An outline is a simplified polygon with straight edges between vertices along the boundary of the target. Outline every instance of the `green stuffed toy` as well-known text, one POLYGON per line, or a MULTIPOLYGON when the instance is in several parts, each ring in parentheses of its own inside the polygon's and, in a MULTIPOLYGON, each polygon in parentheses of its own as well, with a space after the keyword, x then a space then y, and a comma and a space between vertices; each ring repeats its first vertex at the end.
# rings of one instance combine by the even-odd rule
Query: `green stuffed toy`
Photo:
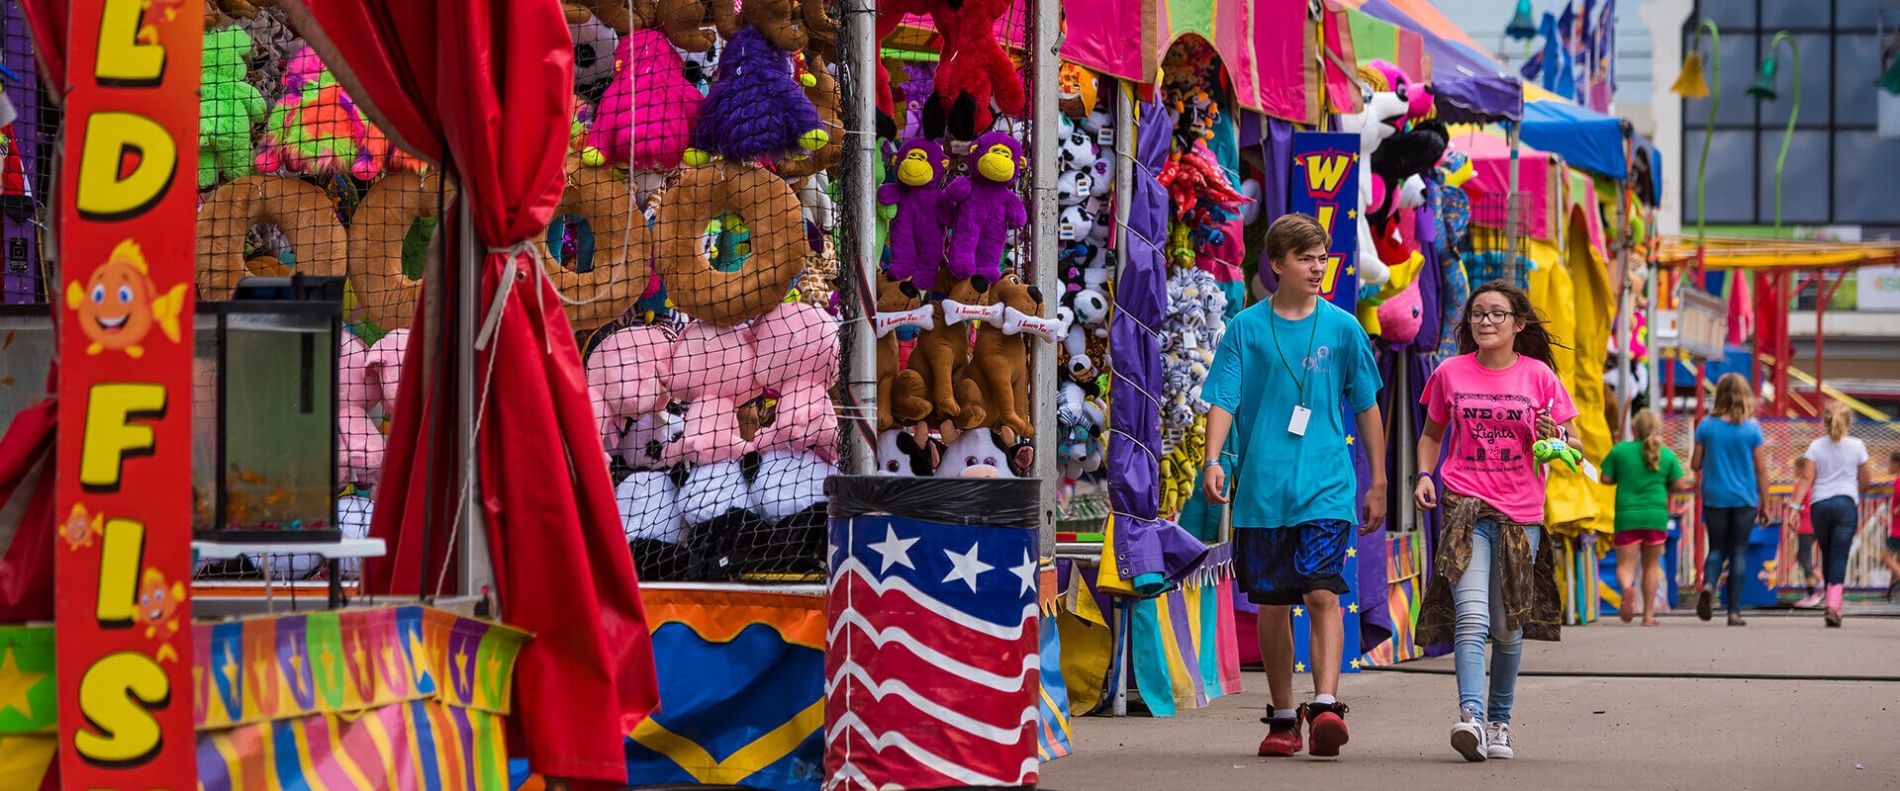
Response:
POLYGON ((1556 461, 1563 461, 1574 471, 1580 470, 1583 454, 1562 439, 1554 437, 1537 441, 1533 445, 1533 456, 1537 462, 1547 467, 1556 461))
POLYGON ((251 37, 242 28, 230 27, 204 33, 201 93, 198 184, 202 188, 211 186, 221 179, 233 179, 253 173, 252 129, 267 111, 265 100, 258 90, 245 80, 248 69, 246 58, 253 45, 251 37))

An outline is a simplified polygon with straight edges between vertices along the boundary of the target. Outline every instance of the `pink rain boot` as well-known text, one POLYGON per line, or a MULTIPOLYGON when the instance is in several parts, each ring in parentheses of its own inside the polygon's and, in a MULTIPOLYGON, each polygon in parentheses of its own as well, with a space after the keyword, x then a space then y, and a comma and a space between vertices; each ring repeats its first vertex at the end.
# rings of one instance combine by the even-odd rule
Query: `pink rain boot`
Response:
POLYGON ((1842 619, 1841 610, 1844 598, 1844 584, 1829 584, 1826 590, 1826 609, 1824 617, 1827 628, 1837 628, 1841 626, 1842 619))

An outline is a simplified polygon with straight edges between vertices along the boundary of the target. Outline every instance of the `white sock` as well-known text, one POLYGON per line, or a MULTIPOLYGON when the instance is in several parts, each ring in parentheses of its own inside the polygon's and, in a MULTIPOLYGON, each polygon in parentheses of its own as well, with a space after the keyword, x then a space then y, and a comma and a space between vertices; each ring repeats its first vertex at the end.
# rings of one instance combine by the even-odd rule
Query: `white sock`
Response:
POLYGON ((1292 708, 1280 709, 1272 709, 1271 719, 1284 720, 1291 720, 1298 718, 1297 710, 1292 708))
POLYGON ((1315 694, 1314 703, 1329 705, 1336 704, 1337 700, 1335 696, 1330 694, 1315 694))

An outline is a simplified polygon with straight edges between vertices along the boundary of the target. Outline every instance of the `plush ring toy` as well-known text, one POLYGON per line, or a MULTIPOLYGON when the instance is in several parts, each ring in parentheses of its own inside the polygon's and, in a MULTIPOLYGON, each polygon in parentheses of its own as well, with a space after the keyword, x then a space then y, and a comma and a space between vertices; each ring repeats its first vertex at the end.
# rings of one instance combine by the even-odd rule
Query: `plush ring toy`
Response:
POLYGON ((760 316, 783 299, 802 270, 809 247, 803 232, 800 205, 789 184, 759 166, 722 160, 703 167, 682 169, 662 199, 655 234, 656 266, 673 304, 694 318, 730 326, 760 316), (738 272, 716 270, 702 251, 701 240, 709 223, 726 211, 741 215, 752 236, 750 258, 738 272))
MULTIPOLYGON (((423 176, 414 172, 398 171, 381 178, 367 191, 352 220, 348 249, 353 262, 349 274, 350 285, 362 317, 387 330, 411 327, 417 299, 416 291, 421 281, 411 279, 404 273, 403 241, 415 220, 435 217, 438 198, 436 192, 442 179, 436 175, 423 176)), ((450 184, 440 199, 445 205, 455 198, 455 188, 450 184)))
POLYGON ((198 269, 196 279, 199 299, 211 301, 230 299, 239 280, 252 272, 248 267, 244 254, 245 236, 254 225, 274 225, 281 229, 297 254, 296 271, 305 275, 340 276, 346 272, 348 237, 336 219, 334 203, 320 188, 298 179, 253 175, 241 177, 214 191, 204 203, 197 220, 198 269))
POLYGON ((640 297, 648 281, 650 250, 646 215, 633 206, 631 192, 625 179, 615 179, 607 168, 579 167, 577 159, 569 158, 567 185, 554 216, 575 215, 585 220, 595 237, 593 267, 585 274, 568 269, 546 246, 545 233, 537 240, 547 276, 563 299, 571 325, 578 330, 592 329, 620 318, 640 297))

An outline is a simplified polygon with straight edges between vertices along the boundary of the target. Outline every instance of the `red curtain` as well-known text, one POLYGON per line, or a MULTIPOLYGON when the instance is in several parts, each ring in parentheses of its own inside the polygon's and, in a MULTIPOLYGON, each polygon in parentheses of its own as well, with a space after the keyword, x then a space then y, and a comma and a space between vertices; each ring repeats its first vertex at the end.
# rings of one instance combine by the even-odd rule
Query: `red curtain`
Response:
POLYGON ((41 69, 41 80, 50 98, 56 102, 60 101, 66 91, 64 55, 66 51, 69 8, 67 0, 18 0, 27 20, 33 39, 35 56, 41 69))
MULTIPOLYGON (((440 280, 478 276, 477 314, 493 322, 492 334, 478 355, 476 381, 487 379, 477 440, 483 510, 504 620, 537 634, 520 659, 515 682, 515 723, 533 769, 547 776, 625 784, 624 736, 658 705, 650 641, 574 336, 557 295, 524 242, 549 224, 564 187, 573 48, 559 0, 301 0, 287 4, 305 35, 352 94, 401 145, 447 170, 472 209, 474 236, 487 251, 473 274, 446 262, 440 280)), ((435 316, 454 316, 451 304, 418 312, 405 365, 371 532, 391 543, 391 556, 368 571, 372 591, 401 595, 435 590, 446 546, 453 498, 460 484, 450 463, 453 355, 435 316), (426 548, 419 529, 426 517, 431 535, 426 548)), ((453 215, 438 231, 446 235, 444 262, 461 261, 453 215)))

